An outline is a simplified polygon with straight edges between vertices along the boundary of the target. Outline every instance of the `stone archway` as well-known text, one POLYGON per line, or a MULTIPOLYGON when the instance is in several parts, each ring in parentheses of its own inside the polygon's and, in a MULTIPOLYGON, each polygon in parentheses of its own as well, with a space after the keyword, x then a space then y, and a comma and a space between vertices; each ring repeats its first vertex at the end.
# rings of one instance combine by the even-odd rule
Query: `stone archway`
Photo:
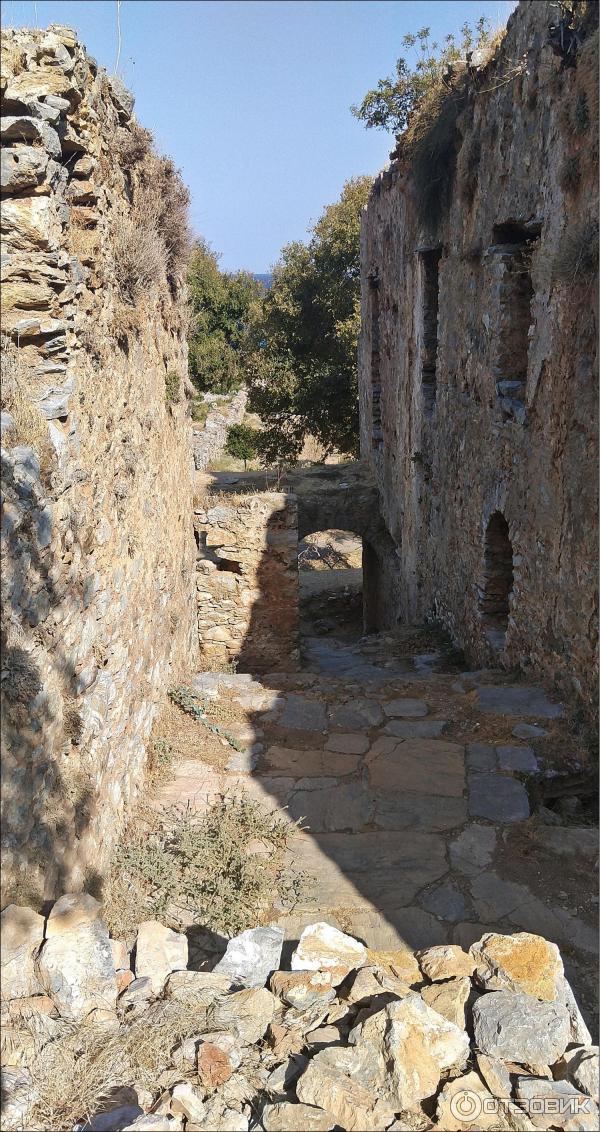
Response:
POLYGON ((396 545, 381 516, 379 492, 368 468, 360 462, 340 465, 317 465, 309 469, 303 468, 289 474, 288 484, 297 497, 298 513, 298 537, 302 539, 315 532, 332 529, 350 531, 361 537, 363 544, 363 622, 366 633, 396 627, 399 604, 399 562, 396 545))

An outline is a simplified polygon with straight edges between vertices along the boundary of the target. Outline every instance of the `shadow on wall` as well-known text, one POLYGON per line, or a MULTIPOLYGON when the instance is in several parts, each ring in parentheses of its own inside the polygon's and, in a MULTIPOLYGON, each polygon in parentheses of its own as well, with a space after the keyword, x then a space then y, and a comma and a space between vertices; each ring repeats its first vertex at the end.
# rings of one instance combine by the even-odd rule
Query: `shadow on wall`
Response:
MULTIPOLYGON (((89 826, 93 810, 92 773, 85 771, 80 746, 83 724, 75 703, 86 673, 77 672, 72 658, 61 642, 61 625, 74 594, 67 581, 68 569, 52 547, 51 515, 42 492, 37 468, 28 449, 18 449, 20 459, 2 458, 2 480, 4 493, 1 645, 2 649, 2 800, 3 904, 11 901, 40 907, 44 900, 70 887, 78 843, 89 826)), ((88 876, 88 886, 97 878, 88 876)))
MULTIPOLYGON (((266 678, 267 687, 282 691, 281 701, 269 720, 267 748, 242 786, 267 809, 286 810, 292 820, 302 819, 303 830, 294 843, 295 864, 316 881, 316 890, 300 901, 283 922, 288 935, 296 939, 303 925, 322 917, 362 938, 367 945, 383 948, 416 947, 445 941, 445 934, 432 932, 432 918, 413 908, 406 913, 419 891, 448 872, 444 842, 439 833, 419 831, 423 813, 414 813, 415 794, 405 793, 391 759, 383 757, 380 768, 366 767, 363 756, 375 736, 364 737, 384 721, 372 684, 363 694, 356 682, 356 674, 348 674, 348 691, 341 680, 303 674, 296 688, 293 675, 275 671, 266 678), (325 750, 327 732, 338 737, 352 732, 357 749, 325 750), (362 722, 358 720, 364 694, 374 714, 362 722)), ((431 814, 431 828, 456 827, 466 819, 462 782, 462 756, 456 747, 458 793, 449 797, 429 799, 439 821, 431 814)), ((256 580, 262 596, 254 608, 247 636, 250 641, 261 626, 272 578, 268 552, 264 554, 256 580)), ((257 728, 264 728, 263 712, 258 711, 248 720, 257 728)), ((382 684, 394 679, 390 670, 382 670, 382 684)), ((411 772, 424 776, 415 765, 411 772)))

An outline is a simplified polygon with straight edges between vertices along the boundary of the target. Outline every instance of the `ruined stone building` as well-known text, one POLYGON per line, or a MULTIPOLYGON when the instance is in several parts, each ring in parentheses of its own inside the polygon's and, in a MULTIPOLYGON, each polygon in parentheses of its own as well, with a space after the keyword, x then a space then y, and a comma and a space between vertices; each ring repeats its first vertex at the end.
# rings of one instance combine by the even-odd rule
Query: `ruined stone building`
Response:
POLYGON ((377 479, 386 523, 396 545, 396 582, 384 581, 387 623, 412 622, 436 615, 475 665, 521 666, 545 677, 566 695, 592 696, 595 682, 597 505, 596 489, 597 381, 597 5, 577 4, 570 29, 556 30, 559 5, 525 2, 511 15, 503 42, 487 62, 455 75, 445 98, 401 138, 390 165, 375 183, 362 225, 362 331, 360 347, 361 450, 377 479))

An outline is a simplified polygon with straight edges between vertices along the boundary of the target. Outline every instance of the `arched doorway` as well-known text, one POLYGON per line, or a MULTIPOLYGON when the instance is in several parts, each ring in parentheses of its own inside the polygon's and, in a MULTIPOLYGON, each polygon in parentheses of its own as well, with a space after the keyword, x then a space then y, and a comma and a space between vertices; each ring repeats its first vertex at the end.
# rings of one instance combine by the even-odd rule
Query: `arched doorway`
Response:
POLYGON ((501 512, 497 511, 490 516, 485 533, 482 581, 479 590, 479 611, 489 644, 498 652, 504 648, 509 617, 510 599, 513 589, 514 574, 513 569, 513 550, 507 520, 501 512))
POLYGON ((362 628, 362 538, 353 532, 334 529, 309 533, 300 541, 298 558, 300 603, 300 627, 301 637, 319 636, 332 634, 341 640, 351 641, 361 636, 362 628))

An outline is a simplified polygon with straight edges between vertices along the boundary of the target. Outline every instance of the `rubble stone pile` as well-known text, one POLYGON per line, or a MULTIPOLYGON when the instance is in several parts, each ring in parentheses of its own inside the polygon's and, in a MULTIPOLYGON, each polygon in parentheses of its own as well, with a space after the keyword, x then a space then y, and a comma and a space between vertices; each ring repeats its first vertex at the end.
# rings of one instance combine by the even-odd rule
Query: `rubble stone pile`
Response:
POLYGON ((357 939, 323 922, 308 924, 296 943, 287 943, 280 927, 260 926, 232 938, 212 970, 188 970, 188 939, 154 920, 140 924, 132 947, 109 936, 100 905, 92 896, 67 894, 55 903, 47 917, 13 904, 2 912, 3 1125, 6 1129, 63 1127, 48 1111, 48 1065, 65 1068, 65 1049, 76 1049, 71 1079, 58 1083, 61 1101, 82 1082, 96 1081, 95 1095, 81 1098, 81 1109, 69 1126, 78 1132, 110 1130, 276 1130, 493 1129, 592 1129, 598 1126, 598 1053, 566 979, 559 948, 539 936, 523 932, 511 936, 487 933, 467 951, 456 945, 441 945, 418 951, 374 952, 357 939), (154 1040, 162 1044, 164 1063, 153 1065, 147 1056, 154 1040), (103 1056, 109 1069, 105 1080, 97 1070, 103 1056))

